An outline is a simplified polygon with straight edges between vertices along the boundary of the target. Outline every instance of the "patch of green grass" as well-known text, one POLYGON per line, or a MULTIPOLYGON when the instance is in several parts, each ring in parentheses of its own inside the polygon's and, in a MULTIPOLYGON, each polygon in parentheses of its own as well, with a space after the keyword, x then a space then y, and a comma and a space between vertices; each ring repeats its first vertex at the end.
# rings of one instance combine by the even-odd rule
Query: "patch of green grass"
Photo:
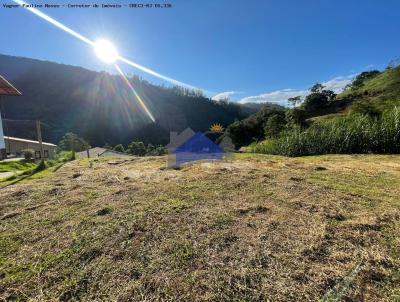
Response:
POLYGON ((221 229, 229 226, 233 224, 234 222, 234 218, 232 215, 226 214, 220 214, 215 217, 213 225, 214 224, 217 228, 221 228, 221 229))
POLYGON ((192 202, 188 200, 173 198, 169 198, 164 201, 166 202, 165 204, 167 208, 177 212, 180 212, 186 209, 188 209, 192 207, 192 202))
POLYGON ((346 116, 342 113, 330 113, 332 114, 328 114, 320 116, 310 118, 309 120, 315 122, 323 122, 334 119, 340 118, 344 116, 346 116))
POLYGON ((400 206, 396 203, 400 185, 400 179, 397 177, 388 173, 384 173, 380 172, 371 174, 364 172, 357 172, 353 171, 348 173, 336 171, 325 170, 323 171, 317 171, 308 175, 307 180, 315 183, 322 184, 340 191, 356 195, 367 197, 368 198, 363 201, 367 207, 375 207, 378 203, 379 200, 394 203, 395 206, 400 206))
POLYGON ((0 179, 0 185, 5 186, 10 185, 20 181, 28 180, 41 179, 51 175, 51 174, 55 172, 65 164, 65 162, 60 162, 52 160, 50 161, 41 162, 39 165, 36 165, 32 168, 21 172, 17 172, 17 173, 4 179, 0 179))
POLYGON ((172 256, 175 264, 178 268, 183 268, 190 264, 190 263, 193 259, 195 256, 195 252, 192 243, 185 239, 179 239, 181 240, 176 240, 172 242, 171 241, 171 246, 169 252, 172 256))
POLYGON ((22 161, 5 161, 7 162, 1 161, 0 164, 0 172, 18 172, 30 170, 34 169, 37 165, 35 163, 22 161))
POLYGON ((21 243, 21 240, 17 238, 14 238, 10 236, 3 236, 1 237, 0 238, 0 263, 1 263, 3 258, 17 251, 21 243))
POLYGON ((97 198, 99 197, 99 193, 97 192, 91 191, 93 192, 88 192, 85 194, 85 198, 88 202, 88 200, 92 200, 97 198))
POLYGON ((1 282, 20 282, 24 280, 28 280, 30 278, 35 275, 36 271, 35 270, 35 264, 33 263, 24 263, 12 261, 11 261, 4 264, 4 270, 2 267, 2 270, 4 274, 4 278, 1 282))
POLYGON ((54 171, 55 168, 56 167, 52 168, 45 169, 30 176, 25 180, 28 180, 41 179, 50 176, 54 171))

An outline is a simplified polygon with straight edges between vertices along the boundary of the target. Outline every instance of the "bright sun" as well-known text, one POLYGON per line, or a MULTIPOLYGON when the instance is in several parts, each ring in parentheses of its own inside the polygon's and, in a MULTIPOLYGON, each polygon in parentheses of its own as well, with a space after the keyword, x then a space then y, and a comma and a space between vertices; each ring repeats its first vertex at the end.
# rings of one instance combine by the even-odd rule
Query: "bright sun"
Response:
POLYGON ((113 44, 106 40, 97 40, 94 45, 94 49, 96 54, 99 59, 106 63, 114 63, 118 58, 119 57, 117 49, 115 48, 113 44))

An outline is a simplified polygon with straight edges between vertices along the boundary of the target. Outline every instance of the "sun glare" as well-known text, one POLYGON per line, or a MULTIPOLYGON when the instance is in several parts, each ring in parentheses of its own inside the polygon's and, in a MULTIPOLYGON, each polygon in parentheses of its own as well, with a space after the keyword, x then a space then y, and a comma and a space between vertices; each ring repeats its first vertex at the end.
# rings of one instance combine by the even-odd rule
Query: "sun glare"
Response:
POLYGON ((96 54, 98 58, 104 62, 109 64, 113 63, 117 60, 119 56, 117 50, 114 46, 113 44, 106 40, 99 40, 94 43, 94 49, 96 54))

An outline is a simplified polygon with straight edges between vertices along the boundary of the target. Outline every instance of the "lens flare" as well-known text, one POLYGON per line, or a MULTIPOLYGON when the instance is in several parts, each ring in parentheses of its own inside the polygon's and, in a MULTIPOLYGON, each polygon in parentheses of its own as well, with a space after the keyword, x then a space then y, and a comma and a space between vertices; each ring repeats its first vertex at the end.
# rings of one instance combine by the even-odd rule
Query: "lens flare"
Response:
MULTIPOLYGON (((120 61, 149 74, 170 83, 190 89, 202 91, 202 89, 196 87, 163 75, 151 69, 136 63, 126 58, 119 55, 117 50, 111 43, 106 40, 99 40, 94 42, 68 27, 33 7, 28 3, 22 0, 13 0, 13 1, 34 14, 67 33, 93 47, 98 58, 107 63, 113 63, 118 72, 135 96, 140 105, 144 111, 154 123, 155 119, 141 98, 120 68, 115 62, 120 61)), ((212 92, 204 91, 208 93, 212 92)))
MULTIPOLYGON (((54 19, 35 8, 34 8, 28 3, 22 0, 13 0, 13 1, 34 14, 66 32, 67 33, 92 46, 95 47, 96 43, 85 37, 54 19)), ((129 65, 147 73, 158 78, 168 82, 172 84, 184 87, 195 90, 202 90, 208 93, 212 93, 183 82, 174 79, 167 76, 161 74, 151 69, 134 62, 124 57, 117 55, 117 60, 121 61, 129 65)))
POLYGON ((117 51, 113 44, 106 40, 99 40, 94 43, 94 49, 96 54, 98 58, 106 63, 113 63, 117 60, 119 56, 117 51))
POLYGON ((59 28, 73 36, 86 43, 90 45, 94 45, 94 42, 87 38, 74 31, 61 23, 43 13, 37 9, 29 6, 31 5, 30 4, 21 0, 13 0, 13 1, 34 14, 54 25, 59 28))
POLYGON ((144 102, 138 94, 121 69, 117 64, 114 64, 114 65, 116 69, 124 80, 127 85, 131 90, 135 96, 139 103, 142 108, 148 116, 152 121, 153 122, 155 122, 155 119, 149 110, 144 102))

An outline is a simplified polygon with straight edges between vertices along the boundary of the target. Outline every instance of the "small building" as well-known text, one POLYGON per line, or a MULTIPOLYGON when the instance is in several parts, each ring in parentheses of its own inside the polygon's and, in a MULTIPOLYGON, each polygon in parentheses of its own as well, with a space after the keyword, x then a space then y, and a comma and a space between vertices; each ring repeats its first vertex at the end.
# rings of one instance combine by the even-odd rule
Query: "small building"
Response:
POLYGON ((5 136, 4 135, 5 147, 7 154, 12 155, 19 156, 23 157, 23 150, 30 149, 34 151, 34 159, 51 159, 55 157, 57 145, 49 143, 43 142, 42 143, 43 150, 43 154, 41 154, 41 149, 39 141, 29 140, 20 138, 5 136))
POLYGON ((89 154, 90 159, 91 158, 104 157, 115 157, 119 158, 132 157, 131 155, 124 153, 104 148, 99 147, 95 147, 90 149, 87 151, 83 151, 76 154, 81 158, 87 158, 89 154))

